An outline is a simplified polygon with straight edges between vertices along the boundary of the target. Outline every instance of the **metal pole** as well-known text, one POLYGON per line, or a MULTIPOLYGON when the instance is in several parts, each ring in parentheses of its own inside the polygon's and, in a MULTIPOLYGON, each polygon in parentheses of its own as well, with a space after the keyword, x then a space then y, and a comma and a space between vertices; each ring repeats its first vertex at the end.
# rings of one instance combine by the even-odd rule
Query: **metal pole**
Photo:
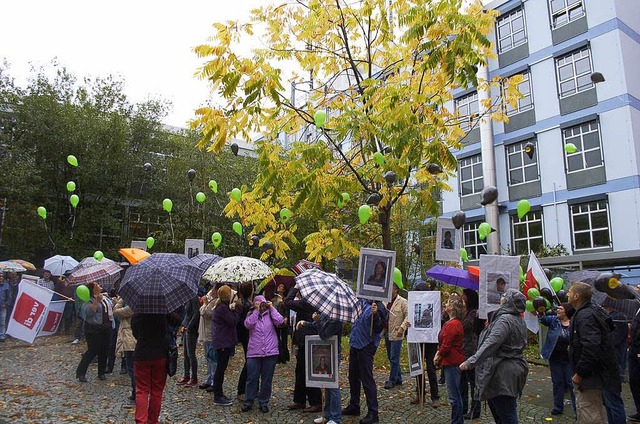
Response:
MULTIPOLYGON (((483 178, 484 186, 496 186, 496 172, 494 152, 494 148, 493 127, 490 115, 491 110, 486 107, 485 103, 489 103, 490 99, 489 86, 487 89, 478 89, 478 98, 480 118, 479 129, 480 127, 481 153, 483 168, 483 178)), ((492 203, 485 206, 485 221, 496 231, 487 236, 487 253, 494 255, 499 254, 500 248, 498 209, 497 200, 492 203)), ((477 74, 479 84, 485 83, 489 83, 489 73, 486 65, 479 65, 477 74)))
POLYGON ((0 246, 2 245, 3 231, 5 220, 5 214, 7 209, 6 204, 7 204, 7 200, 6 196, 3 200, 3 204, 1 210, 2 210, 2 214, 0 220, 0 246))

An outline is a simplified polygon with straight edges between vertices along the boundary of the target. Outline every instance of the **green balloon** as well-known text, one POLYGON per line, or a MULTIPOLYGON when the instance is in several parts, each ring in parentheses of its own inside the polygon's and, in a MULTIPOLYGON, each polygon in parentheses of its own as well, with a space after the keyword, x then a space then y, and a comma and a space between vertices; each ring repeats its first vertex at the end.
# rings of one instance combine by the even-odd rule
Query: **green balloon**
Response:
POLYGON ((560 277, 556 277, 552 279, 551 278, 550 284, 554 291, 556 292, 561 291, 564 285, 564 280, 560 277))
POLYGON ((393 282, 397 285, 399 289, 403 289, 402 272, 396 267, 394 270, 393 282))
POLYGON ((488 223, 484 222, 479 225, 477 232, 478 231, 479 236, 480 240, 484 240, 491 232, 491 227, 488 223))
POLYGON ((210 180, 208 184, 209 188, 215 193, 219 192, 218 191, 218 185, 216 181, 214 180, 210 180))
POLYGON ((240 189, 236 188, 235 188, 231 191, 230 196, 231 198, 238 202, 240 202, 242 193, 240 189))
POLYGON ((196 199, 199 203, 203 203, 206 199, 206 195, 202 192, 198 192, 195 197, 196 199))
POLYGON ((460 256, 463 261, 466 262, 469 260, 468 257, 468 253, 465 248, 460 248, 460 256))
POLYGON ((100 262, 101 261, 103 260, 104 256, 103 252, 99 250, 98 250, 94 252, 93 256, 95 260, 100 262))
POLYGON ((80 199, 78 195, 74 194, 70 196, 69 201, 74 208, 76 208, 79 203, 80 199))
POLYGON ((526 310, 530 312, 534 312, 535 309, 533 305, 533 301, 531 300, 527 300, 526 303, 526 310))
POLYGON ((82 301, 86 302, 90 301, 90 292, 87 286, 83 285, 79 285, 76 289, 76 294, 78 298, 82 301))
POLYGON ((47 211, 45 207, 41 206, 37 208, 37 212, 40 217, 44 220, 46 220, 47 216, 47 211))
POLYGON ((314 117, 314 121, 317 129, 318 128, 319 129, 323 127, 325 123, 327 118, 327 112, 323 110, 319 110, 315 112, 314 117))
POLYGON ((342 199, 345 203, 346 202, 350 200, 350 194, 346 192, 341 193, 342 199))
POLYGON ((380 152, 376 152, 373 154, 373 158, 376 164, 378 165, 382 165, 385 163, 385 159, 383 154, 380 152))
POLYGON ((538 289, 534 287, 533 287, 531 288, 530 288, 527 294, 529 299, 533 300, 540 296, 540 293, 538 289))
POLYGON ((280 218, 283 223, 284 223, 288 222, 291 216, 291 212, 287 208, 283 208, 280 212, 280 218))
POLYGON ((146 240, 146 244, 148 249, 150 249, 154 246, 155 242, 155 239, 152 237, 148 237, 146 240))
POLYGON ((73 155, 68 155, 67 158, 67 162, 71 165, 75 167, 77 167, 78 166, 78 162, 76 157, 73 155))
POLYGON ((358 212, 359 220, 362 225, 366 224, 370 217, 371 213, 371 207, 368 205, 362 205, 361 207, 360 205, 358 212))
POLYGON ((75 182, 71 181, 70 181, 66 183, 66 188, 68 192, 74 192, 76 188, 76 186, 75 182))
POLYGON ((171 213, 173 207, 173 203, 170 198, 165 198, 162 203, 163 207, 163 209, 169 213, 171 213))
POLYGON ((232 226, 234 233, 235 231, 238 235, 242 235, 243 229, 242 224, 239 222, 234 222, 232 226))
POLYGON ((518 202, 517 207, 517 214, 520 219, 521 219, 530 211, 531 207, 531 206, 528 200, 524 199, 523 199, 518 202))
POLYGON ((570 154, 574 153, 578 151, 577 147, 572 143, 566 143, 564 147, 565 152, 570 154))
POLYGON ((218 232, 212 233, 211 240, 214 246, 215 247, 217 248, 220 244, 222 240, 222 235, 218 232))

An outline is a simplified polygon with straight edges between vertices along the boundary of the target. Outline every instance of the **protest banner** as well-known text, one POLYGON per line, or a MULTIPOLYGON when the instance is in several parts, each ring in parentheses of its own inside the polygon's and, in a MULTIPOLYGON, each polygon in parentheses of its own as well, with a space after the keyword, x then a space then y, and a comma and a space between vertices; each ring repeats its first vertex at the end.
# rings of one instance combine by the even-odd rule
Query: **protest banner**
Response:
POLYGON ((46 317, 46 312, 53 295, 52 291, 38 285, 34 282, 28 279, 23 278, 19 285, 19 290, 6 333, 10 336, 28 343, 32 343, 39 331, 46 317))

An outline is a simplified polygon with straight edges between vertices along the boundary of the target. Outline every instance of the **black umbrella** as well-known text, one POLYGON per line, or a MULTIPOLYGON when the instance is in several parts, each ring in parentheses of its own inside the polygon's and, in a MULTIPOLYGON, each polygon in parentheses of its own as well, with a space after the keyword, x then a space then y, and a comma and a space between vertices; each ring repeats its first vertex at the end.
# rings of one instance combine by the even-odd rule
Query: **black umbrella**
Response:
POLYGON ((601 273, 600 271, 590 270, 578 270, 567 275, 567 279, 571 284, 575 282, 583 282, 590 285, 592 288, 592 299, 595 303, 604 307, 609 307, 623 314, 627 319, 632 320, 640 307, 640 303, 638 300, 616 299, 611 298, 606 294, 600 291, 595 288, 595 281, 601 273))

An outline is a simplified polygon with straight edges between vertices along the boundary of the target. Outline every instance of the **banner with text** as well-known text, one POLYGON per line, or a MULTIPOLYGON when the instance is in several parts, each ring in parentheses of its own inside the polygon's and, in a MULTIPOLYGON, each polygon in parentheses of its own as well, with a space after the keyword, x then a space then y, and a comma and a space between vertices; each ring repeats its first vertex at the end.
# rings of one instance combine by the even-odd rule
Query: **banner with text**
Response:
POLYGON ((6 333, 13 337, 24 341, 32 344, 47 316, 47 309, 54 293, 27 279, 23 279, 19 285, 19 290, 6 333))
POLYGON ((47 309, 43 324, 38 332, 37 337, 44 336, 48 336, 56 333, 61 324, 64 311, 67 301, 51 301, 47 309))

